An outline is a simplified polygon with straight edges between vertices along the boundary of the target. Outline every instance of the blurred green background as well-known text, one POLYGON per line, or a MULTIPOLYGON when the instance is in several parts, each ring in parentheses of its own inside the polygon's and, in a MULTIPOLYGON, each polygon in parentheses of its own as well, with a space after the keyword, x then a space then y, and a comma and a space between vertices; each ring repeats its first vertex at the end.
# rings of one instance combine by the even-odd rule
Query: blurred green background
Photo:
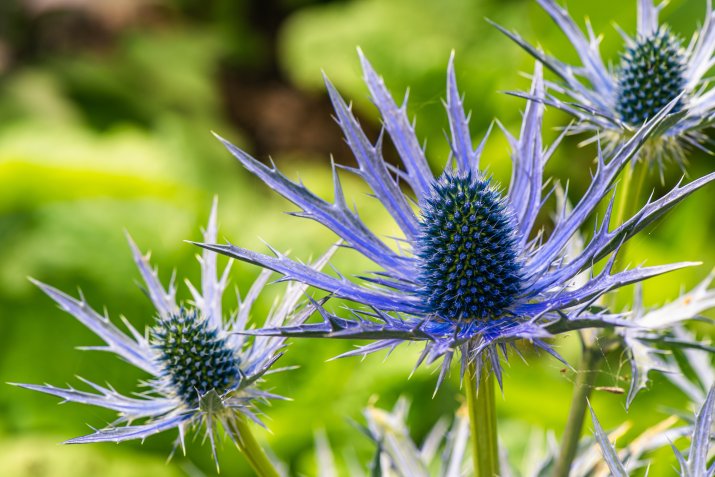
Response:
MULTIPOLYGON (((27 282, 28 275, 72 293, 80 287, 96 310, 105 306, 114 319, 124 314, 137 328, 153 322, 152 306, 140 290, 123 231, 129 231, 142 250, 150 250, 165 283, 175 268, 180 276, 198 279, 197 250, 183 240, 199 238, 213 195, 219 195, 220 234, 233 242, 264 252, 263 240, 304 260, 318 255, 336 238, 315 224, 282 214, 294 208, 245 173, 209 133, 215 130, 263 160, 270 154, 283 169, 330 199, 329 156, 344 164, 352 161, 333 120, 321 77, 322 69, 357 108, 361 121, 373 139, 381 127, 361 81, 356 46, 362 47, 397 98, 410 86, 410 109, 434 167, 441 167, 448 152, 443 108, 445 68, 451 50, 455 50, 459 84, 472 115, 472 134, 479 139, 496 117, 516 135, 524 102, 497 91, 527 88, 533 61, 483 20, 487 16, 566 58, 576 57, 560 33, 532 0, 271 0, 257 1, 223 0, 1 0, 0 9, 0 381, 80 385, 76 375, 131 393, 142 375, 113 356, 75 350, 76 346, 98 344, 98 339, 27 282)), ((420 347, 404 347, 383 362, 384 355, 325 362, 354 343, 304 340, 293 342, 281 363, 300 366, 300 370, 270 376, 268 387, 294 401, 275 403, 264 416, 271 432, 256 431, 295 475, 314 475, 313 430, 325 429, 338 456, 355 453, 367 462, 372 448, 355 427, 363 407, 377 396, 379 406, 390 407, 403 393, 413 400, 411 426, 418 441, 441 415, 451 414, 462 400, 456 371, 434 397, 435 369, 421 369, 408 379, 420 347)), ((208 447, 193 441, 187 457, 177 456, 165 465, 175 435, 152 436, 147 442, 63 447, 58 443, 113 420, 112 413, 74 404, 57 407, 58 399, 5 385, 0 395, 0 476, 198 476, 215 474, 208 447)), ((506 369, 504 398, 498 404, 501 438, 517 465, 533 429, 563 430, 573 374, 552 358, 527 352, 528 365, 515 358, 506 369)), ((679 260, 702 260, 705 266, 654 280, 646 287, 646 301, 655 305, 700 281, 715 263, 712 245, 715 190, 701 192, 638 238, 629 251, 628 262, 656 264, 679 260)), ((592 400, 605 428, 632 420, 634 434, 666 417, 667 406, 684 407, 682 396, 661 378, 655 377, 650 390, 639 396, 628 414, 624 409, 624 396, 596 391, 592 400)), ((615 63, 622 42, 612 22, 631 32, 635 29, 635 2, 570 2, 575 19, 589 15, 596 31, 605 33, 602 49, 615 63)), ((577 138, 567 138, 546 172, 570 181, 573 198, 584 190, 595 150, 576 148, 577 138)), ((703 0, 673 1, 663 14, 675 29, 688 37, 706 9, 703 0)), ((394 228, 360 184, 347 174, 344 180, 366 221, 387 234, 394 228)), ((501 132, 493 132, 483 160, 503 184, 509 176, 508 146, 501 132)), ((616 354, 598 380, 602 386, 627 387, 630 371, 616 354)), ((228 442, 219 452, 223 475, 251 475, 242 458, 228 442)), ((244 292, 259 271, 255 267, 237 263, 231 281, 244 292)), ((546 141, 552 140, 569 118, 551 110, 547 115, 546 141)), ((712 158, 693 155, 687 171, 694 178, 712 169, 712 158)), ((574 337, 559 337, 556 349, 575 363, 579 352, 574 337)), ((345 272, 362 270, 348 251, 335 259, 345 272)), ((254 316, 259 324, 280 284, 258 303, 254 316)), ((649 475, 671 475, 670 450, 649 475)), ((672 184, 682 173, 670 167, 665 184, 672 184)), ((654 177, 650 186, 663 189, 654 177)))

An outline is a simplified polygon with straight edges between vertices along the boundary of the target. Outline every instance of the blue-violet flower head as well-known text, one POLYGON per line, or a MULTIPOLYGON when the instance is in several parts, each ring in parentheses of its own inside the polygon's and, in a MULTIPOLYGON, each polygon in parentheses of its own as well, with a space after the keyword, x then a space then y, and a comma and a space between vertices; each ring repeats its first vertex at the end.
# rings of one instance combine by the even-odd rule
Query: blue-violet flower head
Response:
MULTIPOLYGON (((222 311, 222 300, 229 278, 230 264, 218 275, 216 255, 206 250, 199 259, 201 266, 201 290, 186 281, 193 299, 185 304, 177 303, 174 281, 166 288, 160 283, 157 272, 129 238, 135 261, 156 311, 156 323, 145 334, 139 332, 125 319, 124 323, 130 334, 125 333, 105 316, 93 310, 81 295, 78 300, 50 286, 36 282, 63 310, 71 314, 101 338, 107 345, 89 348, 110 351, 149 375, 150 379, 142 382, 147 389, 131 398, 112 389, 84 380, 91 392, 48 385, 18 384, 25 388, 57 396, 66 401, 98 406, 118 412, 120 416, 113 424, 88 435, 71 439, 67 443, 117 442, 144 438, 166 430, 177 429, 180 433, 176 443, 184 449, 184 439, 187 429, 204 427, 216 459, 215 437, 220 425, 231 440, 237 440, 235 420, 248 418, 260 424, 256 403, 280 397, 260 389, 262 378, 271 368, 282 353, 285 338, 263 337, 251 338, 241 333, 246 330, 252 306, 272 272, 265 269, 240 303, 237 311, 225 318, 222 311)), ((306 285, 291 283, 281 301, 264 321, 265 326, 300 325, 314 310, 312 306, 298 307, 306 290, 306 285)), ((203 237, 208 241, 216 241, 216 202, 203 237)), ((327 254, 314 265, 319 268, 329 260, 327 254)))
MULTIPOLYGON (((440 173, 433 174, 406 114, 406 106, 398 106, 368 61, 360 55, 367 85, 404 167, 391 166, 382 159, 382 134, 375 144, 364 134, 351 110, 329 81, 325 82, 340 125, 359 166, 347 169, 363 179, 403 232, 394 247, 372 232, 345 200, 337 168, 333 163, 334 198, 332 203, 313 194, 302 183, 289 180, 273 166, 267 166, 221 138, 222 142, 244 167, 301 209, 295 215, 315 220, 337 234, 346 245, 376 263, 381 269, 356 281, 316 271, 275 252, 273 257, 233 245, 201 244, 206 248, 280 272, 286 279, 304 282, 338 297, 369 307, 353 309, 353 318, 341 318, 318 306, 324 322, 255 331, 260 335, 270 335, 364 339, 374 341, 345 355, 358 355, 394 347, 406 341, 422 341, 427 344, 418 364, 444 357, 440 383, 456 351, 461 352, 463 368, 485 352, 500 379, 499 346, 504 353, 515 340, 525 339, 550 352, 554 350, 543 340, 555 334, 579 328, 613 326, 622 322, 621 317, 589 307, 603 293, 686 265, 682 264, 638 268, 612 273, 613 258, 620 245, 695 190, 715 178, 713 174, 674 188, 646 205, 614 230, 609 230, 611 211, 596 219, 596 228, 589 242, 575 255, 569 253, 577 232, 609 194, 618 175, 653 133, 669 123, 669 109, 662 110, 635 132, 632 138, 607 156, 600 152, 590 187, 571 209, 564 200, 554 215, 544 208, 551 191, 545 189, 543 170, 557 143, 544 149, 541 137, 542 101, 530 101, 525 110, 519 139, 505 132, 511 146, 513 166, 511 184, 503 191, 479 169, 484 142, 474 149, 467 119, 457 87, 453 59, 448 64, 446 104, 452 156, 440 173), (596 275, 578 284, 574 278, 590 270, 591 264, 608 257, 607 266, 596 275), (550 233, 537 226, 537 216, 555 216, 550 233)), ((530 94, 543 99, 541 67, 537 62, 530 94)))
POLYGON ((462 317, 485 320, 500 316, 513 302, 521 290, 521 271, 516 244, 515 223, 510 209, 501 194, 490 185, 488 179, 481 179, 468 173, 463 178, 446 171, 433 185, 429 193, 423 200, 421 209, 420 230, 415 250, 419 265, 420 292, 424 297, 428 308, 444 318, 456 321, 462 317))
POLYGON ((554 0, 536 0, 560 28, 574 47, 581 64, 570 64, 546 53, 530 44, 519 35, 496 25, 503 32, 558 76, 560 81, 548 84, 552 92, 544 96, 543 101, 569 113, 579 122, 572 132, 588 131, 607 140, 608 147, 614 148, 628 140, 638 128, 668 105, 677 118, 666 128, 653 135, 640 152, 639 157, 661 168, 665 160, 673 160, 683 165, 688 147, 704 148, 707 138, 703 131, 711 126, 715 117, 715 96, 705 75, 715 63, 715 14, 708 0, 705 21, 687 45, 667 25, 658 23, 659 13, 667 2, 656 5, 653 0, 638 0, 637 34, 632 37, 624 32, 625 45, 616 66, 608 67, 599 50, 600 39, 587 22, 587 33, 583 32, 565 9, 554 0))

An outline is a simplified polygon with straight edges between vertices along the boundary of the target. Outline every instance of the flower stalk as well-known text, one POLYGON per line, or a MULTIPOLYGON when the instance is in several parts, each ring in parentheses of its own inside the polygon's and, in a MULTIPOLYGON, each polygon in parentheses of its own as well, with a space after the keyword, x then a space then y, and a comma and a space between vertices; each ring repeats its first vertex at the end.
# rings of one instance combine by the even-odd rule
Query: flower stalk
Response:
MULTIPOLYGON (((615 212, 611 220, 611 230, 620 226, 637 212, 643 190, 650 167, 650 165, 641 160, 637 160, 625 167, 621 181, 616 187, 615 212)), ((614 270, 619 271, 624 269, 623 263, 627 256, 627 250, 630 244, 630 240, 621 245, 614 266, 614 270)), ((612 301, 606 304, 612 308, 615 304, 616 292, 607 296, 612 301)))
POLYGON ((477 372, 477 365, 474 360, 468 365, 468 376, 466 392, 472 439, 472 449, 475 477, 493 477, 500 474, 498 446, 497 439, 497 425, 495 409, 495 392, 494 375, 489 368, 488 362, 484 360, 481 372, 477 372))
POLYGON ((243 414, 236 413, 236 416, 228 421, 231 431, 235 436, 235 442, 253 469, 259 477, 279 477, 280 475, 260 445, 251 431, 249 424, 246 418, 243 414))
POLYGON ((553 477, 568 477, 572 463, 577 453, 583 426, 589 398, 597 376, 596 369, 600 362, 601 354, 592 344, 588 344, 583 340, 582 354, 574 385, 574 390, 568 418, 562 439, 558 457, 553 472, 553 477))

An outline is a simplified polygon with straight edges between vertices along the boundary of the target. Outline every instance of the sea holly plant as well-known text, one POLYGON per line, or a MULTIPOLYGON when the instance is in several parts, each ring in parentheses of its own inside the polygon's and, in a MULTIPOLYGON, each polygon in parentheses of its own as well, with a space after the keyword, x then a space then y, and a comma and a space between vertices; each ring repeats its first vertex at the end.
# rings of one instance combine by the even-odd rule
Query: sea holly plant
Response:
POLYGON ((276 271, 289 280, 302 282, 354 303, 351 318, 338 317, 316 303, 323 322, 266 328, 254 332, 260 336, 283 336, 364 339, 372 342, 344 355, 364 355, 415 340, 426 344, 418 363, 442 361, 438 385, 449 370, 455 353, 459 354, 472 427, 475 474, 494 476, 499 467, 494 410, 494 379, 501 385, 501 358, 522 339, 558 357, 546 339, 568 331, 628 324, 621 315, 590 307, 594 301, 611 290, 692 264, 682 263, 614 271, 615 254, 623 244, 686 197, 715 178, 715 174, 676 186, 611 228, 612 188, 619 174, 649 140, 670 129, 684 114, 672 112, 678 103, 673 101, 638 128, 628 140, 609 151, 599 151, 592 182, 573 207, 558 210, 549 233, 539 225, 538 216, 550 215, 547 205, 551 189, 546 188, 543 170, 559 141, 547 148, 542 143, 541 126, 545 96, 540 64, 536 64, 530 95, 518 139, 507 132, 513 166, 511 184, 503 189, 479 168, 484 141, 474 149, 456 78, 453 59, 449 60, 445 106, 450 129, 449 142, 452 154, 438 174, 433 173, 407 116, 406 105, 398 106, 366 58, 360 53, 366 84, 404 167, 391 166, 382 158, 382 133, 376 143, 365 135, 347 103, 326 78, 326 84, 339 124, 359 166, 346 169, 364 180, 404 234, 394 248, 377 236, 346 203, 337 167, 333 164, 334 198, 331 203, 310 192, 302 183, 291 181, 274 166, 268 166, 219 137, 244 167, 301 209, 294 215, 315 220, 337 234, 347 246, 373 261, 380 268, 353 281, 318 271, 275 252, 273 256, 231 245, 205 243, 200 246, 276 271), (596 229, 579 254, 569 255, 569 245, 578 231, 592 218, 596 229), (597 274, 591 266, 602 259, 607 263, 597 274), (602 201, 610 205, 601 217, 596 213, 602 201), (586 271, 589 279, 576 283, 575 278, 586 271))
MULTIPOLYGON (((678 298, 658 307, 648 309, 643 305, 642 288, 638 287, 632 310, 631 320, 635 326, 618 328, 615 333, 623 339, 622 344, 627 353, 632 371, 631 383, 625 406, 630 406, 637 393, 647 386, 650 371, 659 371, 669 376, 682 376, 679 367, 667 357, 676 349, 686 353, 690 350, 699 350, 711 353, 715 352, 715 348, 691 336, 682 326, 689 321, 700 320, 712 323, 712 319, 701 316, 704 311, 715 308, 715 289, 710 287, 715 276, 712 272, 699 284, 691 290, 681 294, 678 298)), ((702 359, 690 360, 695 366, 702 359)))
MULTIPOLYGON (((518 34, 494 25, 555 74, 558 80, 545 82, 547 91, 541 99, 527 93, 514 93, 520 96, 556 107, 572 115, 577 124, 569 126, 569 132, 590 134, 586 143, 596 141, 605 145, 605 151, 613 150, 630 139, 638 128, 665 108, 670 108, 675 120, 646 141, 618 183, 611 226, 618 227, 637 211, 647 187, 649 171, 657 167, 664 183, 666 161, 676 161, 683 169, 689 148, 708 150, 709 141, 705 133, 715 117, 713 94, 707 74, 713 65, 715 49, 715 17, 710 0, 706 2, 706 19, 687 45, 667 24, 659 23, 660 12, 667 2, 657 4, 650 0, 637 0, 637 33, 633 37, 620 30, 625 45, 614 67, 599 52, 600 37, 596 35, 587 21, 585 33, 564 7, 554 0, 536 0, 562 31, 576 51, 579 61, 574 64, 563 61, 531 44, 518 34)), ((627 406, 646 384, 649 369, 663 369, 662 354, 666 342, 676 343, 667 334, 674 322, 661 318, 662 326, 649 319, 642 321, 638 316, 634 326, 619 331, 633 370, 632 384, 627 397, 627 406), (640 340, 634 337, 647 335, 656 340, 640 340)), ((581 333, 583 351, 576 382, 567 432, 571 436, 580 434, 587 402, 595 375, 602 353, 596 340, 602 333, 581 333)), ((563 439, 563 455, 557 475, 566 475, 569 463, 576 450, 576 439, 563 439)), ((624 243, 614 269, 620 271, 629 243, 624 243)), ((687 307, 679 307, 677 316, 684 320, 694 317, 687 316, 687 307)), ((601 299, 601 304, 608 309, 614 308, 613 299, 601 299)))
MULTIPOLYGON (((690 435, 691 444, 686 457, 682 452, 671 443, 672 448, 678 461, 679 467, 678 475, 682 477, 710 477, 715 475, 715 464, 708 466, 708 454, 713 447, 712 438, 713 416, 715 412, 715 385, 710 390, 700 408, 696 414, 690 435)), ((595 436, 603 455, 604 460, 612 476, 619 477, 628 477, 630 471, 634 466, 634 461, 628 453, 624 456, 620 455, 616 450, 601 426, 592 408, 591 413, 595 436)))
POLYGON ((706 75, 715 63, 715 13, 710 0, 706 0, 706 13, 704 22, 687 43, 657 18, 666 1, 656 5, 653 0, 638 0, 637 33, 633 37, 619 30, 625 43, 616 66, 610 67, 599 51, 600 38, 595 34, 589 22, 585 33, 556 0, 536 0, 563 32, 578 54, 579 64, 570 64, 535 47, 518 34, 496 25, 503 32, 558 76, 558 81, 548 83, 549 91, 542 100, 572 115, 578 123, 572 131, 587 131, 598 137, 605 138, 609 147, 614 148, 631 138, 646 121, 656 116, 660 110, 670 104, 673 112, 681 112, 679 119, 650 137, 638 155, 648 163, 662 165, 664 160, 685 161, 687 147, 706 149, 707 137, 703 131, 711 126, 715 117, 715 96, 706 75))
MULTIPOLYGON (((451 425, 446 417, 440 418, 427 434, 421 444, 417 444, 412 438, 407 422, 410 406, 406 397, 400 397, 390 412, 370 404, 362 413, 366 422, 361 428, 363 432, 375 445, 375 454, 370 463, 365 465, 361 462, 351 462, 348 466, 349 476, 354 477, 376 475, 387 477, 427 477, 431 475, 437 475, 445 477, 461 477, 469 467, 466 459, 469 435, 469 422, 465 408, 458 411, 451 425)), ((316 440, 318 471, 318 477, 335 477, 339 475, 334 454, 325 436, 319 434, 316 440)))
MULTIPOLYGON (((24 388, 57 396, 68 402, 97 406, 115 411, 120 415, 109 427, 66 441, 73 444, 142 439, 167 430, 178 430, 176 445, 185 450, 186 431, 202 429, 210 444, 217 467, 216 440, 221 432, 239 447, 259 476, 275 476, 279 473, 253 436, 249 422, 261 424, 257 404, 282 397, 261 389, 261 383, 265 374, 281 370, 273 367, 283 352, 283 338, 249 337, 239 333, 247 329, 252 307, 271 274, 265 270, 254 283, 234 313, 224 315, 222 301, 229 279, 230 264, 218 275, 216 254, 205 252, 199 259, 201 266, 201 286, 197 289, 187 280, 192 299, 184 303, 177 301, 177 289, 173 281, 166 288, 160 283, 157 272, 129 238, 134 260, 144 281, 145 290, 154 305, 156 314, 154 326, 142 334, 125 319, 126 334, 106 316, 93 310, 82 295, 76 299, 46 284, 34 283, 66 311, 95 333, 106 345, 86 349, 109 351, 148 374, 150 379, 141 382, 142 391, 131 397, 87 380, 81 380, 92 390, 86 391, 49 385, 17 384, 24 388)), ((307 286, 295 282, 289 286, 284 296, 263 323, 269 327, 301 323, 313 312, 312 305, 300 306, 307 286)), ((215 241, 217 230, 215 202, 203 240, 215 241)), ((315 263, 316 270, 326 264, 331 251, 315 263)))
MULTIPOLYGON (((470 434, 470 429, 466 406, 460 407, 450 422, 444 415, 435 423, 420 443, 412 438, 408 421, 409 401, 401 396, 390 411, 370 404, 362 413, 367 424, 359 427, 370 439, 375 447, 375 452, 368 462, 352 454, 344 456, 345 474, 354 477, 377 475, 388 477, 414 477, 434 475, 445 477, 459 477, 471 474, 467 450, 470 434)), ((624 446, 622 442, 634 425, 627 420, 606 435, 591 410, 595 433, 580 440, 577 453, 569 473, 569 477, 605 477, 612 475, 609 466, 618 461, 628 473, 650 466, 649 454, 664 447, 669 447, 678 440, 695 434, 692 417, 685 425, 680 424, 679 417, 671 415, 642 431, 624 446), (617 439, 621 445, 618 452, 609 444, 617 439)), ((548 477, 552 475, 559 455, 559 447, 553 433, 531 428, 518 466, 502 447, 500 454, 500 477, 548 477)), ((338 455, 332 449, 324 432, 316 434, 317 477, 336 477, 341 474, 338 465, 338 455)))
MULTIPOLYGON (((577 331, 582 348, 580 361, 576 368, 573 396, 565 429, 555 464, 553 475, 561 476, 572 475, 579 459, 577 454, 582 445, 579 440, 583 427, 589 399, 594 389, 599 389, 596 382, 608 355, 617 354, 626 358, 626 362, 631 371, 630 382, 625 402, 626 410, 630 407, 637 394, 647 387, 652 372, 660 372, 677 385, 690 389, 690 396, 698 396, 698 392, 684 376, 690 371, 683 371, 673 354, 684 355, 682 360, 692 363, 697 373, 707 376, 711 366, 702 363, 710 359, 715 349, 707 342, 688 332, 684 325, 696 321, 711 323, 711 319, 702 315, 715 307, 715 291, 711 287, 714 275, 710 274, 697 286, 680 294, 677 298, 661 305, 646 307, 643 301, 643 283, 636 284, 633 302, 623 312, 630 325, 611 328, 587 329, 577 331)), ((615 309, 614 293, 606 293, 591 305, 603 309, 615 309)), ((584 240, 576 235, 572 241, 572 254, 580 253, 584 240)), ((620 386, 610 388, 613 392, 626 393, 620 386)), ((703 379, 705 390, 713 381, 703 379)), ((563 200, 563 194, 557 189, 557 198, 563 200)), ((582 275, 577 281, 588 280, 587 276, 582 275)), ((696 402, 703 399, 695 397, 696 402)))

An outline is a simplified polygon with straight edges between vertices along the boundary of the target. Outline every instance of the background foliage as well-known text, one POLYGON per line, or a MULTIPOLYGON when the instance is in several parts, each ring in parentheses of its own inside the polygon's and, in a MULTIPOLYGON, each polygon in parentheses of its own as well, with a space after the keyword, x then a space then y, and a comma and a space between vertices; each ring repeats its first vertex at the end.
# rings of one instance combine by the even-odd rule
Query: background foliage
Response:
MULTIPOLYGON (((182 276, 197 277, 196 250, 182 240, 198 238, 213 196, 219 195, 221 232, 233 242, 264 251, 262 240, 304 259, 319 254, 335 239, 318 226, 281 214, 292 208, 246 174, 208 132, 214 129, 264 160, 270 153, 285 171, 301 171, 302 178, 330 198, 329 155, 346 164, 352 161, 333 121, 321 81, 321 68, 354 105, 374 138, 380 127, 361 81, 355 46, 361 46, 397 97, 410 87, 410 108, 434 166, 439 167, 448 153, 442 104, 447 58, 456 50, 458 80, 472 114, 473 137, 481 137, 495 118, 516 133, 523 101, 497 92, 528 87, 528 81, 515 73, 532 71, 529 57, 483 20, 486 16, 565 56, 565 41, 534 2, 526 0, 335 0, 206 1, 184 0, 5 0, 0 3, 0 377, 6 381, 79 385, 75 374, 131 392, 140 376, 112 357, 74 350, 75 346, 96 344, 96 337, 58 309, 25 279, 28 275, 72 293, 79 285, 95 308, 105 305, 113 319, 125 314, 137 327, 153 322, 150 303, 141 292, 124 235, 127 230, 143 250, 151 249, 165 281, 176 268, 182 276)), ((425 368, 408 379, 418 347, 402 348, 383 364, 381 356, 325 362, 353 344, 308 340, 293 342, 282 364, 300 366, 300 370, 271 376, 269 386, 294 401, 274 404, 265 417, 271 431, 259 434, 295 474, 314 474, 313 431, 325 428, 338 454, 368 459, 372 448, 353 425, 370 399, 390 408, 399 395, 411 396, 413 435, 418 441, 440 416, 452 414, 462 400, 456 372, 433 398, 435 376, 425 368)), ((57 443, 113 420, 111 414, 81 406, 55 407, 56 399, 7 386, 0 394, 0 469, 10 476, 195 476, 215 474, 208 448, 195 441, 187 454, 164 464, 174 436, 156 436, 141 444, 59 447, 57 443)), ((501 436, 514 462, 519 462, 531 433, 563 428, 574 373, 548 357, 535 355, 526 347, 528 365, 515 358, 506 372, 504 399, 498 402, 501 436)), ((657 264, 677 260, 702 260, 705 266, 652 281, 645 289, 647 303, 659 303, 701 280, 715 263, 715 250, 712 246, 715 190, 710 189, 697 195, 636 240, 627 261, 657 264)), ((623 396, 596 391, 593 402, 604 428, 632 420, 634 434, 668 415, 668 406, 683 407, 683 397, 658 377, 626 414, 623 396)), ((596 30, 606 33, 602 48, 615 63, 621 43, 612 20, 631 33, 635 28, 635 1, 605 0, 596 7, 590 2, 570 2, 575 19, 589 15, 596 30)), ((568 138, 547 171, 571 182, 571 194, 583 192, 595 152, 568 138)), ((688 36, 706 8, 701 0, 673 1, 663 14, 678 32, 688 36)), ((484 156, 497 180, 509 177, 507 141, 495 130, 484 156)), ((391 224, 349 176, 344 177, 364 216, 390 234, 391 224)), ((630 370, 622 367, 622 356, 609 356, 609 369, 599 377, 599 386, 626 387, 630 370)), ((223 475, 248 475, 249 469, 228 444, 220 454, 223 475)), ((234 266, 233 283, 244 292, 259 270, 241 263, 234 266)), ((687 171, 694 178, 712 169, 713 159, 695 154, 687 171)), ((553 110, 546 115, 550 140, 568 119, 553 110)), ((556 345, 571 360, 578 356, 578 343, 567 338, 556 345)), ((347 251, 335 259, 356 272, 362 268, 347 251)), ((652 469, 649 475, 668 475, 668 462, 652 469)), ((678 181, 682 171, 670 168, 665 182, 678 181)), ((264 297, 256 313, 268 311, 273 297, 264 297)), ((654 175, 650 185, 658 191, 662 186, 654 175)))

